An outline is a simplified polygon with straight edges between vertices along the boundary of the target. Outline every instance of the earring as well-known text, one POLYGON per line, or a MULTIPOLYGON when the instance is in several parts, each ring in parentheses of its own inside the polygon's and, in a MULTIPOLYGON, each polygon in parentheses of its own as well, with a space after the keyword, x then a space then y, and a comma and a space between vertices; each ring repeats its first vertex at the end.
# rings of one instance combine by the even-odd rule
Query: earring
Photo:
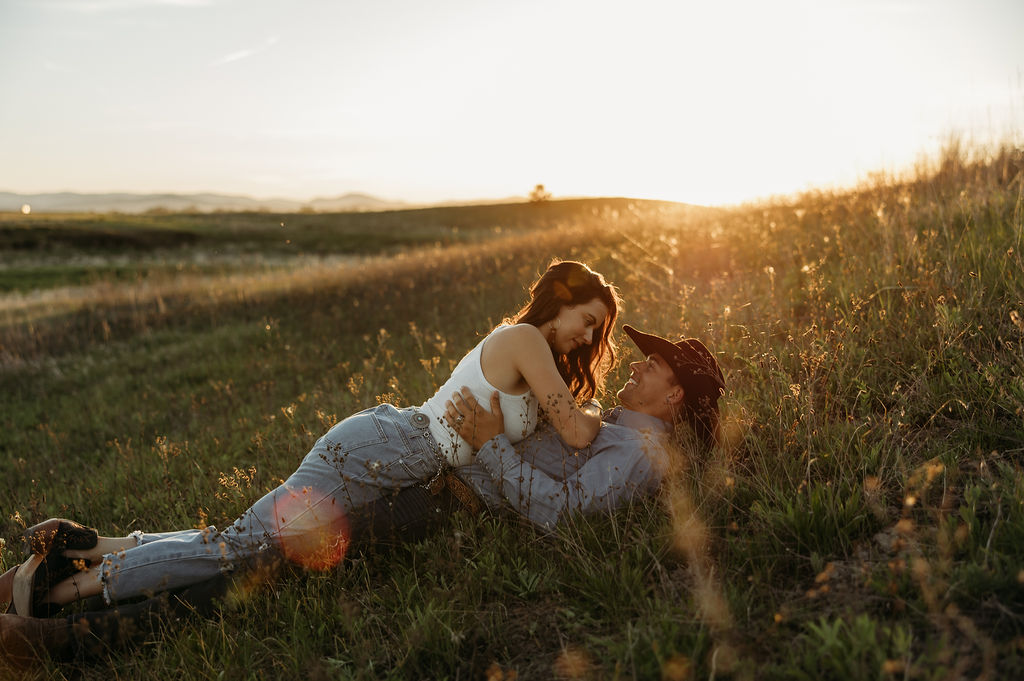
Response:
POLYGON ((553 323, 550 330, 548 335, 549 341, 553 343, 555 340, 556 332, 559 327, 560 319, 556 318, 553 323))

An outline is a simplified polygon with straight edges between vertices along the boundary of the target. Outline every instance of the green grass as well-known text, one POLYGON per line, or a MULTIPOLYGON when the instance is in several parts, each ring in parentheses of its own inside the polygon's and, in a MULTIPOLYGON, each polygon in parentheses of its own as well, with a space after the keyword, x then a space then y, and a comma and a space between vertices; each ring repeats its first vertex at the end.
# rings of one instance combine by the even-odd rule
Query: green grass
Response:
MULTIPOLYGON (((1021 157, 1010 148, 974 152, 957 148, 910 180, 877 179, 857 189, 715 211, 615 199, 341 215, 234 214, 2 218, 0 242, 13 292, 0 302, 0 490, 3 566, 19 561, 18 527, 54 515, 72 516, 110 532, 226 523, 290 472, 315 439, 337 419, 382 399, 418 405, 478 337, 525 299, 525 286, 554 256, 586 260, 620 287, 627 304, 621 320, 668 335, 698 335, 718 354, 727 378, 724 445, 707 458, 683 458, 658 498, 545 535, 509 519, 456 517, 445 531, 416 544, 350 556, 334 571, 306 574, 297 570, 238 599, 218 617, 176 623, 140 648, 79 670, 45 666, 36 678, 199 678, 474 678, 515 670, 521 678, 886 678, 1015 677, 1024 674, 1024 285, 1021 157), (137 259, 145 273, 115 273, 121 258, 137 259), (73 299, 64 285, 85 282, 89 298, 73 299), (49 292, 25 302, 31 278, 49 292), (342 258, 310 266, 317 252, 342 258)), ((627 375, 624 361, 609 382, 612 391, 627 375)), ((620 333, 624 360, 634 353, 620 333)))

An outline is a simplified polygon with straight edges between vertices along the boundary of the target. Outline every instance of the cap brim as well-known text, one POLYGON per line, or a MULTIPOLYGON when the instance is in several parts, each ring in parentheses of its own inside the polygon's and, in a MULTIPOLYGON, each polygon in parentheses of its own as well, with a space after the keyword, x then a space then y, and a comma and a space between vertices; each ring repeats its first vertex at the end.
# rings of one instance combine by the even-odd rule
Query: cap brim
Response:
POLYGON ((664 359, 668 360, 680 353, 680 349, 676 345, 664 338, 651 334, 644 333, 629 325, 623 325, 623 329, 629 337, 645 356, 655 353, 661 355, 664 359))
POLYGON ((687 339, 681 342, 689 347, 684 348, 659 336, 642 332, 629 325, 623 325, 623 329, 629 337, 644 355, 658 354, 668 363, 681 383, 696 379, 703 381, 708 381, 716 387, 724 390, 725 386, 721 371, 709 350, 698 339, 687 339), (686 374, 679 374, 684 370, 686 374))

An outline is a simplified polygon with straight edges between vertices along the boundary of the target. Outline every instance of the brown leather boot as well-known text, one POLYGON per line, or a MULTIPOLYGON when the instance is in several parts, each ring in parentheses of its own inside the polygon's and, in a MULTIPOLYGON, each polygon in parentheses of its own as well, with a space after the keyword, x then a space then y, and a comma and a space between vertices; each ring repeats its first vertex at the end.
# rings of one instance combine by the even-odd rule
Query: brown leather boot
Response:
POLYGON ((26 667, 51 657, 58 658, 64 656, 71 641, 71 632, 69 622, 64 618, 51 619, 24 617, 14 614, 0 614, 0 667, 4 663, 14 667, 26 667))
POLYGON ((13 597, 13 588, 14 576, 19 566, 16 566, 11 568, 0 577, 0 611, 4 611, 11 602, 13 597))

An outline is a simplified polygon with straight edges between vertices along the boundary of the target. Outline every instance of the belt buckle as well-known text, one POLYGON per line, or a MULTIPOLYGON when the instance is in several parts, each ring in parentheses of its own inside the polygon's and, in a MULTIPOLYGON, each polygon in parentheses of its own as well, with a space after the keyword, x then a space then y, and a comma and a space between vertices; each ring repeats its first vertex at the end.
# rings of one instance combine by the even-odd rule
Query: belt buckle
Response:
POLYGON ((411 420, 412 424, 417 427, 422 429, 429 427, 429 417, 425 414, 421 412, 417 411, 412 415, 411 420))

